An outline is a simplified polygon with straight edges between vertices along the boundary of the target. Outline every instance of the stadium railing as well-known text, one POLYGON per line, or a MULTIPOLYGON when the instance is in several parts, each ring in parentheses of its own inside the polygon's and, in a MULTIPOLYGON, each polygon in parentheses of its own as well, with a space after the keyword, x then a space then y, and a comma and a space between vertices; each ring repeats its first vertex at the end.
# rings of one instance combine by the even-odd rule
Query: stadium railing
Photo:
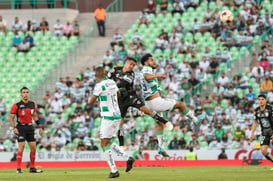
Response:
POLYGON ((16 0, 1 0, 0 3, 0 5, 10 5, 11 10, 12 9, 16 9, 16 5, 32 5, 32 6, 35 10, 37 7, 37 5, 49 5, 47 4, 53 5, 54 8, 56 8, 56 3, 58 2, 62 2, 63 4, 63 8, 68 8, 68 5, 70 2, 75 4, 75 9, 78 9, 78 1, 76 0, 54 0, 50 1, 46 0, 21 0, 21 2, 16 0))

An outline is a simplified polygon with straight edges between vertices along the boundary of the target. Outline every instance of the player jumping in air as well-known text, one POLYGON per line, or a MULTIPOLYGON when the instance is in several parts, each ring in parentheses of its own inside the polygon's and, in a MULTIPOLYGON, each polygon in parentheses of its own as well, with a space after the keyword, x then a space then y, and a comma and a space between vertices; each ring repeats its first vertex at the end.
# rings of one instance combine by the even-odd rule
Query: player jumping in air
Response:
MULTIPOLYGON (((183 115, 189 118, 195 123, 199 122, 198 121, 193 112, 188 109, 183 102, 178 101, 171 99, 166 99, 161 97, 157 78, 166 78, 166 74, 155 74, 155 68, 157 67, 156 63, 151 54, 146 54, 141 58, 141 62, 143 66, 142 73, 143 73, 142 90, 143 96, 145 100, 145 105, 150 109, 159 113, 173 110, 174 109, 179 109, 179 111, 181 111, 183 115)), ((163 135, 164 125, 160 122, 158 122, 157 125, 157 133, 156 133, 158 141, 159 149, 159 154, 164 154, 162 155, 168 156, 169 155, 165 152, 164 145, 164 140, 163 135)))
POLYGON ((137 63, 136 59, 131 58, 127 58, 123 67, 116 67, 111 71, 108 74, 108 78, 112 79, 116 82, 120 92, 120 96, 118 98, 119 107, 121 112, 121 120, 120 129, 118 135, 121 147, 122 146, 124 145, 123 129, 122 129, 124 118, 126 115, 127 111, 130 106, 134 107, 145 113, 149 115, 161 123, 164 128, 164 123, 168 129, 172 131, 173 127, 172 123, 166 120, 162 117, 156 112, 151 110, 146 107, 143 100, 139 97, 134 89, 134 83, 135 75, 133 71, 134 68, 137 63))

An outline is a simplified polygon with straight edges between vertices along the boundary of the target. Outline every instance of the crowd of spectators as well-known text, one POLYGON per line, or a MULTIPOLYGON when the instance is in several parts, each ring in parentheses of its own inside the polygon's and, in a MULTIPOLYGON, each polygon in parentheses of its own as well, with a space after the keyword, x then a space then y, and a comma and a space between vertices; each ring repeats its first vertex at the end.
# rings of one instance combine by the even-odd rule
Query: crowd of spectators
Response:
MULTIPOLYGON (((7 23, 3 16, 0 16, 0 33, 5 33, 6 37, 9 31, 11 32, 12 37, 12 46, 18 49, 19 52, 29 52, 31 48, 35 46, 35 42, 34 37, 35 33, 39 31, 43 33, 44 36, 46 32, 50 31, 49 24, 45 17, 43 17, 39 25, 36 20, 28 20, 25 24, 18 18, 20 17, 16 17, 9 28, 7 23)), ((64 37, 70 38, 71 36, 75 36, 80 37, 82 34, 78 21, 74 21, 73 25, 68 21, 67 20, 66 24, 61 23, 59 19, 57 19, 56 22, 53 27, 52 31, 54 36, 59 37, 66 36, 64 37)))
MULTIPOLYGON (((219 19, 219 9, 212 10, 208 7, 204 14, 203 23, 195 19, 191 28, 186 30, 180 18, 170 32, 162 30, 155 41, 154 50, 146 47, 143 35, 137 29, 133 34, 132 39, 126 40, 123 34, 116 30, 112 40, 109 44, 109 48, 100 63, 108 71, 114 66, 122 66, 127 57, 132 57, 139 61, 141 56, 148 52, 152 53, 158 49, 165 51, 169 49, 178 52, 174 55, 185 54, 191 56, 191 62, 184 59, 180 60, 171 53, 166 57, 162 55, 157 58, 158 62, 157 73, 167 73, 167 78, 159 81, 165 96, 174 99, 180 99, 186 95, 190 97, 188 106, 195 110, 196 114, 204 117, 199 125, 194 125, 179 112, 175 111, 169 113, 166 118, 174 124, 174 131, 168 135, 168 149, 185 149, 189 148, 202 149, 251 149, 261 135, 258 130, 256 140, 252 143, 248 142, 251 131, 254 109, 257 104, 256 97, 258 91, 268 94, 269 103, 273 103, 273 84, 271 80, 273 76, 271 59, 273 55, 271 43, 266 40, 257 53, 253 53, 248 71, 229 77, 225 71, 221 72, 215 80, 216 84, 211 93, 205 93, 203 98, 199 91, 194 91, 196 85, 206 80, 208 76, 216 74, 220 64, 227 64, 228 71, 232 71, 232 57, 230 53, 231 48, 236 47, 250 46, 255 35, 263 35, 272 24, 267 14, 259 15, 261 4, 251 1, 241 4, 236 1, 231 5, 228 0, 223 3, 232 8, 235 15, 235 21, 229 24, 222 23, 219 19), (199 33, 209 33, 217 41, 221 41, 225 48, 214 51, 209 46, 203 47, 199 46, 199 41, 193 37, 199 33), (192 42, 187 42, 182 36, 190 32, 193 36, 192 42), (260 84, 260 87, 252 87, 249 83, 250 78, 256 84, 260 84)), ((37 133, 38 147, 45 150, 94 150, 99 149, 98 142, 99 111, 97 105, 91 106, 87 104, 89 97, 92 93, 95 84, 94 67, 88 67, 73 80, 69 77, 61 78, 56 84, 56 89, 55 93, 47 92, 39 106, 39 116, 41 123, 45 128, 45 133, 41 138, 37 133)), ((154 124, 142 126, 142 123, 136 120, 144 115, 132 108, 126 117, 124 127, 127 138, 128 150, 139 151, 138 157, 142 157, 141 151, 158 149, 155 137, 154 124)), ((169 3, 165 0, 159 4, 159 11, 155 1, 148 0, 147 12, 143 10, 139 20, 140 25, 151 26, 149 19, 150 14, 187 13, 188 8, 198 8, 198 1, 192 1, 182 0, 169 3), (172 12, 167 7, 173 4, 172 12)), ((134 70, 136 76, 135 85, 139 91, 142 65, 137 65, 134 70)))

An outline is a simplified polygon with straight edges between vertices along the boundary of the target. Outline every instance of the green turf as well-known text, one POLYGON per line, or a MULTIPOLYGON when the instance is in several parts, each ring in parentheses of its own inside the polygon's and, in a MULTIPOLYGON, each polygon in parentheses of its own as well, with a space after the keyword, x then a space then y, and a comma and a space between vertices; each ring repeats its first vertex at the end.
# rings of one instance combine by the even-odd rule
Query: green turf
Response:
MULTIPOLYGON (((129 173, 125 173, 123 167, 118 168, 120 172, 121 176, 114 180, 139 181, 164 181, 168 180, 173 181, 177 180, 182 181, 269 181, 273 179, 273 170, 271 170, 272 166, 211 166, 199 167, 136 167, 129 173)), ((24 173, 19 175, 15 173, 15 169, 0 169, 0 181, 46 181, 94 181, 109 180, 107 177, 109 173, 109 168, 43 168, 44 173, 38 174, 29 174, 27 169, 23 169, 24 173)))

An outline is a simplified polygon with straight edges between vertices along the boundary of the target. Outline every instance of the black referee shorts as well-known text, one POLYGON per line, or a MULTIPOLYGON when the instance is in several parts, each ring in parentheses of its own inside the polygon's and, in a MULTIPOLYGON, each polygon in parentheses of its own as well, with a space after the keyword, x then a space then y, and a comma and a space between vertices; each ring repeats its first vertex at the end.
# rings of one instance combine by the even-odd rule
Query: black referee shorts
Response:
POLYGON ((34 129, 33 125, 25 125, 17 124, 16 127, 18 129, 19 133, 19 135, 17 135, 17 138, 18 142, 24 142, 26 140, 27 142, 31 142, 36 141, 34 137, 34 129))
POLYGON ((133 95, 129 95, 125 97, 119 97, 118 101, 120 110, 121 112, 121 116, 123 119, 126 115, 127 111, 130 106, 134 107, 138 109, 141 109, 139 108, 145 105, 145 104, 143 100, 144 99, 141 99, 138 95, 134 94, 133 95))

